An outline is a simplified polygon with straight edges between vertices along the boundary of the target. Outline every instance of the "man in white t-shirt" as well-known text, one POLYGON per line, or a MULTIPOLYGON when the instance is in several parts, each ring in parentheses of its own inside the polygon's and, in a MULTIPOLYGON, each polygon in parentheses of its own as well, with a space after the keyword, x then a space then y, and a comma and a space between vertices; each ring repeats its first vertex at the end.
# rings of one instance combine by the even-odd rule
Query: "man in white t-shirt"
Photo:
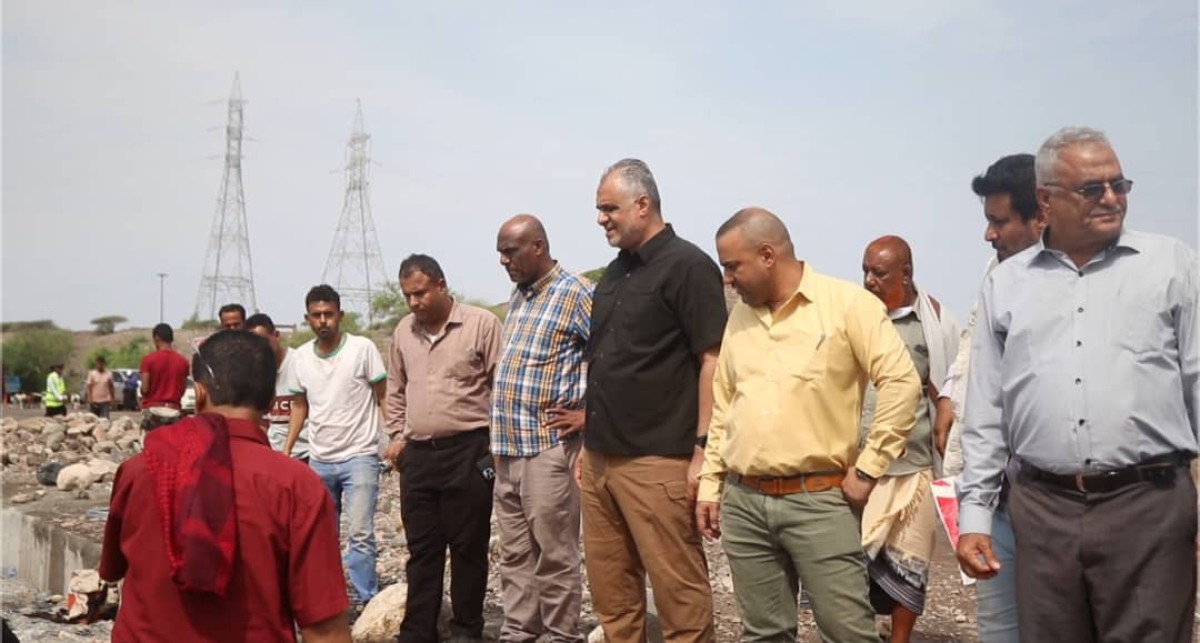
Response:
POLYGON ((349 524, 349 545, 345 563, 358 602, 365 605, 378 592, 374 519, 381 468, 380 456, 382 406, 385 398, 387 374, 379 349, 369 339, 341 332, 340 326, 343 316, 338 293, 327 284, 312 287, 306 297, 306 320, 317 337, 295 350, 290 367, 292 401, 289 434, 283 449, 285 454, 292 454, 304 423, 308 419, 310 465, 323 481, 330 493, 339 516, 345 506, 349 524))
MULTIPOLYGON (((279 333, 270 317, 262 313, 257 313, 244 321, 244 329, 264 337, 268 340, 276 359, 277 373, 275 396, 265 418, 268 423, 267 434, 272 449, 283 452, 288 437, 292 403, 295 397, 290 390, 294 386, 291 367, 296 351, 285 345, 280 340, 279 333)), ((306 426, 301 429, 300 434, 291 451, 291 456, 306 463, 308 462, 308 431, 306 426)))

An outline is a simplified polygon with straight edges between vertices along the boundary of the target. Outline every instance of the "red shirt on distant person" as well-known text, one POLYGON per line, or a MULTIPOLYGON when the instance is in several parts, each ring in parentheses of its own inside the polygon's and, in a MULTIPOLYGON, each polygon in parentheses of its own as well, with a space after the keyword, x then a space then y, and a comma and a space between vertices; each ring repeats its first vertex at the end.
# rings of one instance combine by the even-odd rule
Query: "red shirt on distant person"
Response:
POLYGON ((167 348, 149 353, 143 358, 139 371, 149 375, 149 389, 143 394, 142 407, 149 408, 165 406, 179 410, 190 367, 188 361, 173 349, 167 348))

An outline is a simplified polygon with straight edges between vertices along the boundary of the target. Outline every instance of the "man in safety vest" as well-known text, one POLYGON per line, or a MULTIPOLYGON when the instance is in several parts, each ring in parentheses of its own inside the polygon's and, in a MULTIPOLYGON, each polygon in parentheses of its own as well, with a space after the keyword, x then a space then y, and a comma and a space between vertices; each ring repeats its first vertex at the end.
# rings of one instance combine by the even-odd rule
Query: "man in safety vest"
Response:
POLYGON ((47 376, 45 390, 43 396, 43 402, 45 409, 45 416, 49 417, 56 416, 67 416, 66 404, 68 399, 65 381, 62 377, 63 363, 51 364, 51 371, 47 376))

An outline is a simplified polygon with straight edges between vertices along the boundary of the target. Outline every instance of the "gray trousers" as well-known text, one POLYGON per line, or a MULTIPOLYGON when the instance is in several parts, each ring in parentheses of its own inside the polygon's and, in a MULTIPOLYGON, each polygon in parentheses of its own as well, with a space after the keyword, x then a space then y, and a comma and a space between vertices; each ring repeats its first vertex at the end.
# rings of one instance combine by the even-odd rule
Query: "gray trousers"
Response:
POLYGON ((1016 540, 1016 577, 1021 638, 1023 642, 1086 643, 1191 642, 1197 583, 1197 493, 1188 468, 1179 465, 1170 479, 1158 482, 1137 482, 1108 493, 1078 493, 1017 477, 1009 497, 1009 509, 1016 540))

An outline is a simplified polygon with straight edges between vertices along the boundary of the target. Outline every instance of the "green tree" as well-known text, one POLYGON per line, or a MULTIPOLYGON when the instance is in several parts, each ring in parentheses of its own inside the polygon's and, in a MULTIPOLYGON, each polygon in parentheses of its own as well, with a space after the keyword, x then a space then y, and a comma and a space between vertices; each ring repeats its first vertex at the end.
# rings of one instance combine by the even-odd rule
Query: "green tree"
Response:
POLYGON ((119 348, 115 350, 105 347, 98 347, 94 349, 86 356, 85 368, 91 368, 97 357, 104 356, 108 368, 139 368, 142 358, 151 351, 150 341, 143 337, 136 337, 127 342, 119 348))
POLYGON ((54 330, 58 328, 52 320, 35 320, 31 321, 26 321, 4 322, 0 323, 0 332, 9 333, 31 330, 54 330))
POLYGON ((371 325, 371 329, 391 329, 410 311, 403 295, 396 284, 389 282, 381 292, 375 295, 371 302, 371 315, 374 321, 371 325))
POLYGON ((72 351, 73 345, 73 336, 70 331, 55 329, 36 329, 23 331, 5 339, 3 346, 3 357, 6 371, 20 378, 23 392, 40 392, 44 388, 46 376, 52 364, 66 362, 72 351))
POLYGON ((112 334, 115 330, 115 326, 128 321, 125 317, 118 315, 108 315, 93 319, 88 323, 96 325, 95 334, 100 335, 105 335, 112 334))
POLYGON ((599 283, 606 269, 605 267, 600 267, 581 273, 582 276, 589 280, 594 284, 599 283))

